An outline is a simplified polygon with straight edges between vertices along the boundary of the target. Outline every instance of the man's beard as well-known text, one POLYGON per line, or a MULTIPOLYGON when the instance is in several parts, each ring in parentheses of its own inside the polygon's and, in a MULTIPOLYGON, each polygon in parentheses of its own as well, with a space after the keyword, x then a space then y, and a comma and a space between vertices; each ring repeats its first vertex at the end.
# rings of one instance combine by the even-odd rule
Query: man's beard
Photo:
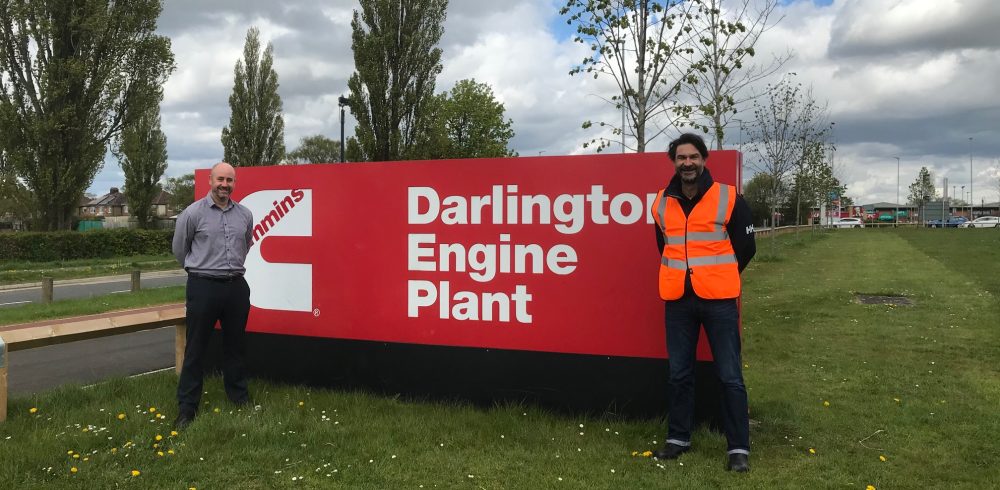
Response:
POLYGON ((696 168, 686 169, 682 168, 680 170, 682 182, 686 184, 692 184, 696 183, 700 174, 696 168), (684 176, 684 171, 690 171, 694 173, 693 177, 688 178, 684 176))
POLYGON ((225 187, 218 187, 213 189, 213 191, 216 197, 223 200, 229 199, 229 195, 231 194, 231 188, 225 187), (225 196, 221 195, 220 196, 220 191, 225 191, 226 195, 225 196))

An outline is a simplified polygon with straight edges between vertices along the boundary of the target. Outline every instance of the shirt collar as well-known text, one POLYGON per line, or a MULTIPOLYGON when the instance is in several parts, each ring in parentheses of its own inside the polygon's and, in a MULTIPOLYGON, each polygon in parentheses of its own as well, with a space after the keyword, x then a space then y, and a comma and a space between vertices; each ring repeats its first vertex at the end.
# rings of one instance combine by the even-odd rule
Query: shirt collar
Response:
POLYGON ((214 207, 219 209, 222 211, 226 211, 234 207, 236 203, 230 197, 228 205, 226 208, 222 208, 217 205, 214 201, 211 196, 211 189, 202 200, 206 203, 204 205, 209 208, 214 207))

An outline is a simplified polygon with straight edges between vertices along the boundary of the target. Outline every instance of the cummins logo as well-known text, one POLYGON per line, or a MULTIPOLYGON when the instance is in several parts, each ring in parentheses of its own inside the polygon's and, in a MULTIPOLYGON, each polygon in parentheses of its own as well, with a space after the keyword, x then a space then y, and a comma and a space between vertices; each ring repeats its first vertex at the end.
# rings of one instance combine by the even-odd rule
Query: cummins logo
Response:
POLYGON ((251 289, 250 301, 253 306, 264 309, 288 311, 312 312, 312 264, 268 263, 262 256, 260 243, 268 237, 289 236, 312 236, 313 209, 310 189, 293 189, 289 190, 268 190, 253 192, 238 202, 251 210, 256 221, 253 233, 253 242, 245 262, 246 270, 245 277, 251 289))

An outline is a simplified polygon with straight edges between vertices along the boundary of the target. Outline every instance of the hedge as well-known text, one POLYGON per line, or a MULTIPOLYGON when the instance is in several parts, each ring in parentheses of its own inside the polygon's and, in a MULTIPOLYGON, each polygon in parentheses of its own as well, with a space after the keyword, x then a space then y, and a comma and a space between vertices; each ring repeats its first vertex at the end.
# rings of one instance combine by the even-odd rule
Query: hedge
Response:
POLYGON ((20 232, 0 234, 0 260, 52 261, 73 259, 106 258, 121 256, 165 254, 170 253, 173 230, 123 229, 96 230, 83 232, 66 231, 54 232, 20 232))

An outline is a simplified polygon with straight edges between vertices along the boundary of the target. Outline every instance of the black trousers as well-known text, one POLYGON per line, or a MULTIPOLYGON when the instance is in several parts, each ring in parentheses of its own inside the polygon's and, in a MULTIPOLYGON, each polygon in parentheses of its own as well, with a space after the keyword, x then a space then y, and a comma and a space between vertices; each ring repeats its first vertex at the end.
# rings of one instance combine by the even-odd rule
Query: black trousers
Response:
POLYGON ((216 322, 221 325, 223 340, 223 373, 225 390, 229 399, 235 402, 242 402, 249 399, 248 386, 245 365, 245 330, 250 307, 249 297, 250 293, 249 287, 244 278, 240 277, 231 280, 221 281, 188 275, 186 292, 186 345, 184 359, 177 390, 178 404, 181 412, 196 413, 203 390, 205 353, 216 322))

